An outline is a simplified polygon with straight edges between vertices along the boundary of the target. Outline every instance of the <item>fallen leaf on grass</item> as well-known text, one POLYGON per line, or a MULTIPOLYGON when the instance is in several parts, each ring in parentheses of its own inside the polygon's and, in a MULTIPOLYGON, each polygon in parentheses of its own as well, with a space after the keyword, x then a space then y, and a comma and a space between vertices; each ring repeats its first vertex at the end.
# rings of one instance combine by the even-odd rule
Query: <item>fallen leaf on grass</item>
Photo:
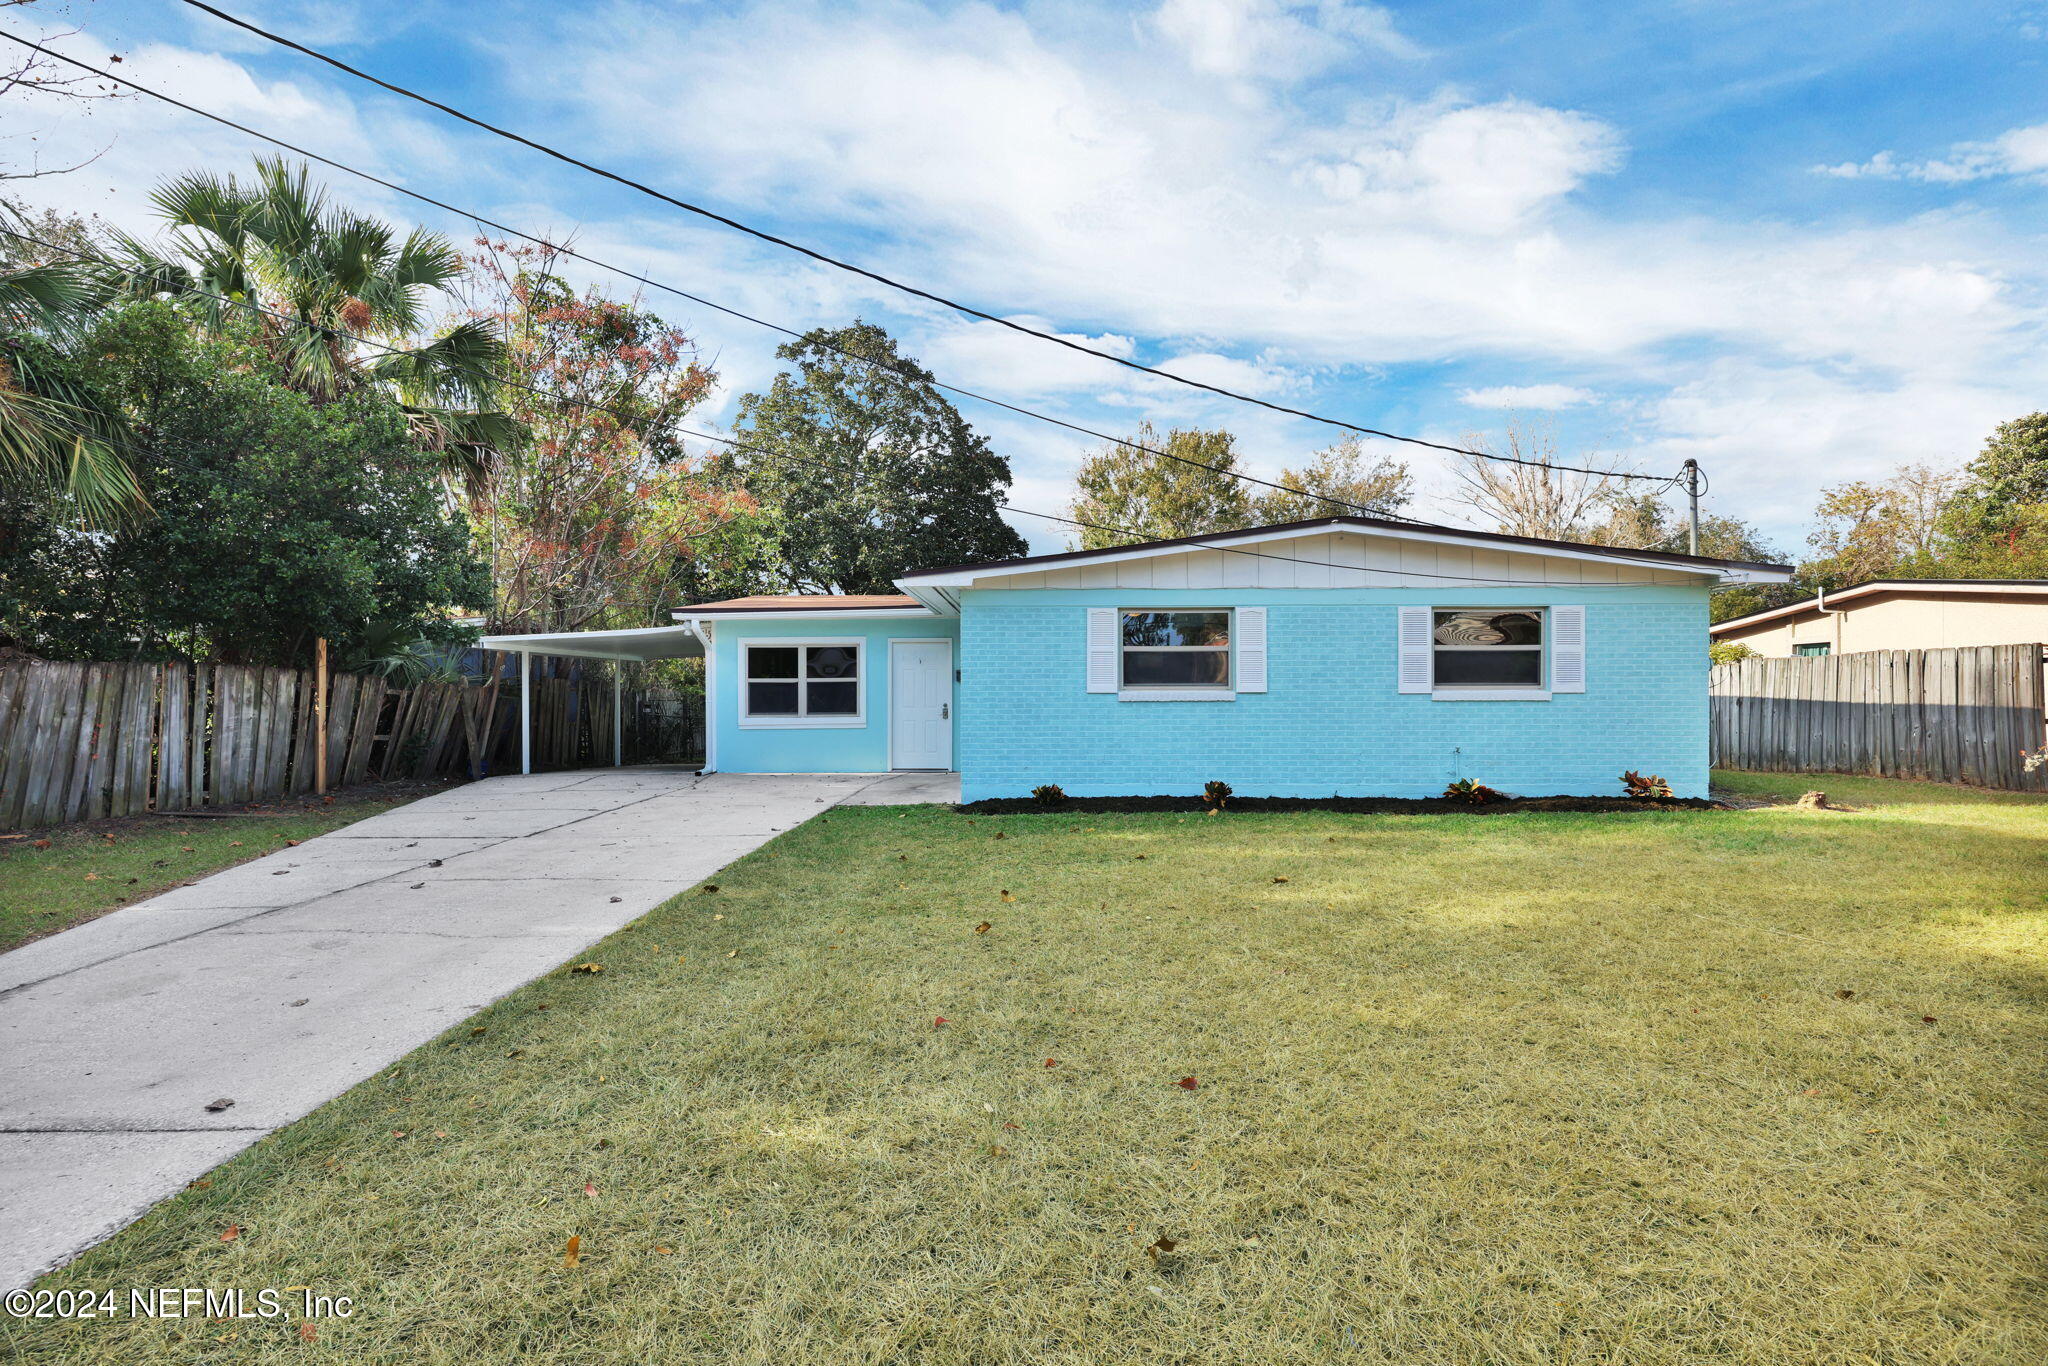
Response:
POLYGON ((309 1343, 315 1341, 317 1336, 317 1329, 311 1321, 302 1321, 299 1325, 299 1334, 302 1340, 309 1343))
POLYGON ((194 848, 189 846, 181 846, 181 852, 195 852, 194 848))
POLYGON ((302 841, 295 839, 285 839, 285 844, 292 847, 298 846, 302 841))
POLYGON ((241 841, 230 841, 231 847, 240 847, 243 842, 241 841))
POLYGON ((719 889, 718 884, 705 884, 700 891, 704 894, 716 893, 719 889))
POLYGON ((1837 999, 1844 1000, 1850 1000, 1855 994, 1854 989, 1843 989, 1838 989, 1835 993, 1837 999))
POLYGON ((1931 1025, 1937 1023, 1937 1017, 1927 1015, 1920 1018, 1923 1024, 1931 1025))
POLYGON ((1156 1264, 1162 1255, 1173 1252, 1178 1246, 1176 1241, 1162 1234, 1158 1237, 1154 1243, 1147 1247, 1146 1251, 1156 1264))
POLYGON ((658 1255, 673 1255, 673 1249, 665 1246, 657 1246, 653 1251, 658 1255))
POLYGON ((736 958, 738 950, 735 949, 728 952, 726 956, 730 959, 732 958, 736 958))
POLYGON ((1285 876, 1275 876, 1270 880, 1276 884, 1285 884, 1291 880, 1285 876))
POLYGON ((1058 1066, 1058 1061, 1053 1058, 1047 1058, 1044 1062, 1043 1066, 1048 1069, 1054 1068, 1058 1066))
POLYGON ((1017 899, 1006 889, 1002 889, 999 894, 1002 902, 1009 903, 1014 903, 1017 899))
POLYGON ((992 923, 985 921, 978 924, 974 929, 974 933, 979 934, 985 934, 992 930, 992 923))
POLYGON ((97 874, 89 872, 83 876, 83 880, 90 881, 99 880, 97 874))
POLYGON ((572 1235, 566 1245, 563 1266, 567 1268, 576 1268, 580 1263, 580 1235, 572 1235))
POLYGON ((586 1182, 584 1192, 587 1197, 596 1198, 598 1194, 598 1190, 593 1182, 586 1182))
POLYGON ((1810 1096, 1815 1096, 1821 1094, 1820 1088, 1807 1088, 1799 1094, 1810 1096))
POLYGON ((601 973, 604 969, 602 965, 595 962, 586 962, 574 966, 568 971, 572 974, 582 974, 593 975, 601 973))
POLYGON ((1001 1145, 992 1145, 990 1149, 990 1155, 994 1157, 1002 1157, 1008 1155, 1008 1150, 1001 1145))
POLYGON ((478 1037, 484 1035, 487 1031, 486 1027, 475 1027, 470 1032, 471 1037, 478 1037))
MULTIPOLYGON (((38 849, 47 849, 52 847, 52 841, 46 838, 35 840, 32 846, 38 849)), ((191 852, 188 848, 187 852, 191 852)))
POLYGON ((1017 1130, 1021 1131, 1021 1127, 1013 1122, 1005 1121, 1002 1127, 1007 1130, 1017 1130))
POLYGON ((211 1179, 204 1178, 200 1178, 188 1182, 186 1188, 189 1189, 201 1189, 209 1187, 213 1184, 211 1179))
POLYGON ((233 1224, 220 1234, 219 1241, 226 1243, 234 1241, 240 1237, 242 1230, 240 1224, 233 1224))
POLYGON ((947 1017, 940 1016, 934 1018, 933 1024, 933 1028, 937 1028, 945 1025, 949 1022, 947 1017))
POLYGON ((1199 1084, 1196 1078, 1192 1076, 1185 1076, 1179 1080, 1176 1084, 1183 1089, 1191 1091, 1198 1088, 1199 1084))

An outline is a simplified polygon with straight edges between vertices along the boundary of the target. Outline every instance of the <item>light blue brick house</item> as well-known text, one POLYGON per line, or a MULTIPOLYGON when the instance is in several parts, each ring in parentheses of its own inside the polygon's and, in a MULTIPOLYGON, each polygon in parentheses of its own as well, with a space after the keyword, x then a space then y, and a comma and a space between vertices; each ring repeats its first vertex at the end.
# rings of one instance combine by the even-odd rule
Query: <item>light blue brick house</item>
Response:
POLYGON ((1465 776, 1518 795, 1617 795, 1623 769, 1661 773, 1680 796, 1705 796, 1708 784, 1707 603, 1717 584, 1785 581, 1788 568, 1345 516, 1122 547, 922 570, 897 580, 902 595, 749 598, 677 608, 672 628, 488 640, 494 647, 577 654, 630 647, 598 639, 632 636, 630 658, 702 653, 707 661, 707 769, 732 772, 878 772, 899 769, 957 769, 964 800, 1023 796, 1049 782, 1073 796, 1196 795, 1213 779, 1246 796, 1433 796, 1465 776))

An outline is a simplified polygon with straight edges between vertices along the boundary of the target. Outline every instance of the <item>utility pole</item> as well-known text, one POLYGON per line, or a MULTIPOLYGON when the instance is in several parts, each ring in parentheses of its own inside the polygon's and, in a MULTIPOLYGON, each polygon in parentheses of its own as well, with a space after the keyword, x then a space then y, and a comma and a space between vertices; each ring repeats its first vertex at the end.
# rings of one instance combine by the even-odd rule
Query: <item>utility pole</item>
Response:
POLYGON ((1699 508, 1701 471, 1696 460, 1688 459, 1684 462, 1683 475, 1689 503, 1689 554, 1699 555, 1699 539, 1700 521, 1699 508))

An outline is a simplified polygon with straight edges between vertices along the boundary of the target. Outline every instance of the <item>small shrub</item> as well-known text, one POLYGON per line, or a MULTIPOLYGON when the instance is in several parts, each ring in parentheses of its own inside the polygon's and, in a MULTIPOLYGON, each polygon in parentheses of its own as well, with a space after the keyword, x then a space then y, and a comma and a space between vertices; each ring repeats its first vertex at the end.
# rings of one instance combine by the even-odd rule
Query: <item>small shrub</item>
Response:
POLYGON ((1675 796, 1667 783, 1658 775, 1645 776, 1634 770, 1624 771, 1621 780, 1630 799, 1641 801, 1670 800, 1675 796))
POLYGON ((1067 795, 1058 784, 1043 784, 1032 789, 1031 796, 1040 804, 1049 806, 1058 805, 1067 801, 1067 795))
POLYGON ((1758 652, 1744 642, 1714 642, 1709 645, 1710 663, 1715 664, 1733 663, 1746 659, 1759 657, 1758 652))
POLYGON ((1233 788, 1225 781, 1209 781, 1204 785, 1203 796, 1206 803, 1213 808, 1222 808, 1233 794, 1233 788))
POLYGON ((1505 794, 1469 778, 1455 781, 1446 788, 1443 794, 1445 799, 1476 804, 1483 804, 1505 799, 1505 794))

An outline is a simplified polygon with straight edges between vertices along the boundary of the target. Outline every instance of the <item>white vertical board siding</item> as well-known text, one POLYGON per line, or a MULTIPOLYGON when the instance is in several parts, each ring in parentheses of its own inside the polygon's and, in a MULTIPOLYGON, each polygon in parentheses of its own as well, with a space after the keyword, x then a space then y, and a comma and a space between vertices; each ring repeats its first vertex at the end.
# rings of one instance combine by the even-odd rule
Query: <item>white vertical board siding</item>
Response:
POLYGON ((1432 608, 1425 606, 1403 606, 1398 609, 1398 652, 1397 691, 1401 693, 1432 693, 1432 608))
POLYGON ((1552 635, 1551 654, 1551 691, 1555 693, 1583 693, 1585 689, 1586 624, 1584 605, 1558 605, 1550 609, 1552 635))
POLYGON ((1537 551, 1409 541, 1354 534, 1302 537, 1228 552, 1204 547, 1123 562, 1062 567, 985 579, 974 587, 1016 590, 1045 589, 1413 588, 1426 592, 1470 586, 1488 588, 1520 583, 1536 586, 1581 583, 1697 583, 1698 577, 1685 571, 1549 556, 1537 551))
POLYGON ((1089 693, 1114 693, 1118 691, 1118 625, 1116 608, 1088 608, 1086 612, 1086 688, 1089 693))
POLYGON ((1262 693, 1267 691, 1267 609, 1262 607, 1241 607, 1236 610, 1237 693, 1262 693))

